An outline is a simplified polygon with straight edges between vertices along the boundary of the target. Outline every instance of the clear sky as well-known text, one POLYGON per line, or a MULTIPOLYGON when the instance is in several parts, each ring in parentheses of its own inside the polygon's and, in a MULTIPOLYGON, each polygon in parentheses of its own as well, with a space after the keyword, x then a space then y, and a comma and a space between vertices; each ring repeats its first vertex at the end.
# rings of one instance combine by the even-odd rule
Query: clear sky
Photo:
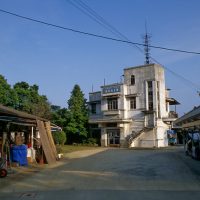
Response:
MULTIPOLYGON (((54 28, 17 18, 0 12, 0 73, 7 79, 8 83, 12 85, 17 82, 22 81, 39 85, 40 90, 40 94, 45 94, 51 103, 63 107, 67 107, 67 101, 75 84, 79 84, 87 99, 88 93, 92 91, 92 84, 94 91, 98 91, 105 80, 106 84, 120 82, 120 77, 123 73, 123 68, 144 64, 144 57, 142 53, 132 46, 127 44, 96 38, 54 28)), ((150 44, 154 45, 200 52, 200 0, 136 0, 82 0, 132 41, 142 43, 142 37, 145 31, 145 21, 147 21, 148 31, 152 36, 150 44)), ((62 26, 115 38, 117 37, 101 26, 79 10, 70 4, 68 0, 0 0, 0 8, 12 12, 22 15, 62 26)), ((182 104, 176 108, 180 115, 190 110, 195 106, 200 105, 200 96, 197 95, 197 91, 200 86, 200 55, 194 55, 151 49, 151 56, 157 60, 169 69, 191 81, 196 85, 196 87, 182 80, 175 76, 170 72, 166 70, 166 86, 171 89, 171 96, 177 99, 182 104)))

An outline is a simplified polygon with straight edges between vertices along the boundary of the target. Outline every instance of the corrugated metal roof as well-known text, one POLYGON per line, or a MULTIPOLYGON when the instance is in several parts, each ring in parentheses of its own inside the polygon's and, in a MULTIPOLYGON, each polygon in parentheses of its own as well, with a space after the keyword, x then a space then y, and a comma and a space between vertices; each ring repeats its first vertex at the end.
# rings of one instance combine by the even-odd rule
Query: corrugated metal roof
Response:
POLYGON ((200 106, 196 107, 194 107, 194 109, 190 111, 181 117, 177 119, 174 123, 177 125, 181 124, 185 122, 196 118, 200 118, 200 106))

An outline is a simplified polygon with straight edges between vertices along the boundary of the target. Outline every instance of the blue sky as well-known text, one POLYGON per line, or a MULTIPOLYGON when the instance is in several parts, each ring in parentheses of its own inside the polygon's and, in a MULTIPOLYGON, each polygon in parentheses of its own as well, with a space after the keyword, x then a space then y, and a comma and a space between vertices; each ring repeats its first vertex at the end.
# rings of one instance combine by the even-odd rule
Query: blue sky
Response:
MULTIPOLYGON (((21 19, 1 13, 0 14, 0 74, 4 75, 10 85, 20 81, 25 81, 31 84, 35 84, 39 85, 40 93, 46 95, 51 103, 63 107, 67 107, 67 101, 75 84, 79 84, 87 99, 88 93, 92 91, 92 84, 95 91, 99 90, 105 79, 107 84, 112 83, 119 82, 124 68, 144 64, 144 58, 143 54, 131 45, 96 38, 54 28, 21 19)), ((130 0, 82 0, 132 41, 142 43, 142 36, 145 31, 145 21, 147 21, 148 27, 148 31, 152 35, 151 44, 154 45, 200 52, 200 11, 199 13, 200 4, 199 0, 130 0)), ((104 35, 110 37, 117 37, 74 7, 66 0, 0 0, 0 8, 5 10, 51 23, 96 34, 104 35)), ((151 49, 151 56, 157 60, 169 69, 178 74, 193 82, 196 86, 191 85, 166 70, 166 86, 171 89, 171 96, 177 99, 182 104, 176 108, 180 115, 200 104, 200 98, 197 94, 197 90, 200 89, 200 80, 199 76, 200 68, 200 55, 194 55, 171 52, 155 49, 151 49)))

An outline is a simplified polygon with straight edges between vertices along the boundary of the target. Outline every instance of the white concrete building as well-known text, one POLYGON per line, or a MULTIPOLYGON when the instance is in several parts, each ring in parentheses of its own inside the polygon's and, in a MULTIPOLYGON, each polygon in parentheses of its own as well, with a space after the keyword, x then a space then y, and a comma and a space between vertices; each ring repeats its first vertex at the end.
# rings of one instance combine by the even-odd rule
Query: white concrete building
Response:
POLYGON ((119 83, 101 86, 101 91, 89 93, 89 97, 90 119, 89 119, 91 134, 96 137, 99 136, 102 146, 140 147, 161 147, 168 146, 167 130, 171 129, 171 124, 177 117, 176 113, 169 110, 169 105, 173 105, 180 104, 174 99, 168 97, 168 90, 166 90, 165 83, 164 69, 162 66, 154 64, 147 65, 139 66, 124 69, 124 79, 123 83, 119 83))

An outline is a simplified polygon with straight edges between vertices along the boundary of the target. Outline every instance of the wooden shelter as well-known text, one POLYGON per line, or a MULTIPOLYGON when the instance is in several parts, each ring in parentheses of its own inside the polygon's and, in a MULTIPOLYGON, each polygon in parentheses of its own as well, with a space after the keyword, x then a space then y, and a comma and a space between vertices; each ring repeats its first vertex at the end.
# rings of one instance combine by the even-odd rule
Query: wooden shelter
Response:
POLYGON ((52 164, 56 163, 57 158, 57 154, 55 145, 52 136, 51 131, 51 127, 58 128, 60 128, 55 125, 50 123, 50 121, 46 119, 42 118, 23 112, 4 106, 0 104, 0 135, 4 133, 1 132, 7 132, 9 135, 11 131, 9 130, 11 125, 14 126, 27 127, 31 130, 32 130, 30 134, 31 136, 31 142, 33 146, 33 136, 34 132, 39 132, 40 140, 43 152, 46 159, 46 162, 51 165, 52 164))

